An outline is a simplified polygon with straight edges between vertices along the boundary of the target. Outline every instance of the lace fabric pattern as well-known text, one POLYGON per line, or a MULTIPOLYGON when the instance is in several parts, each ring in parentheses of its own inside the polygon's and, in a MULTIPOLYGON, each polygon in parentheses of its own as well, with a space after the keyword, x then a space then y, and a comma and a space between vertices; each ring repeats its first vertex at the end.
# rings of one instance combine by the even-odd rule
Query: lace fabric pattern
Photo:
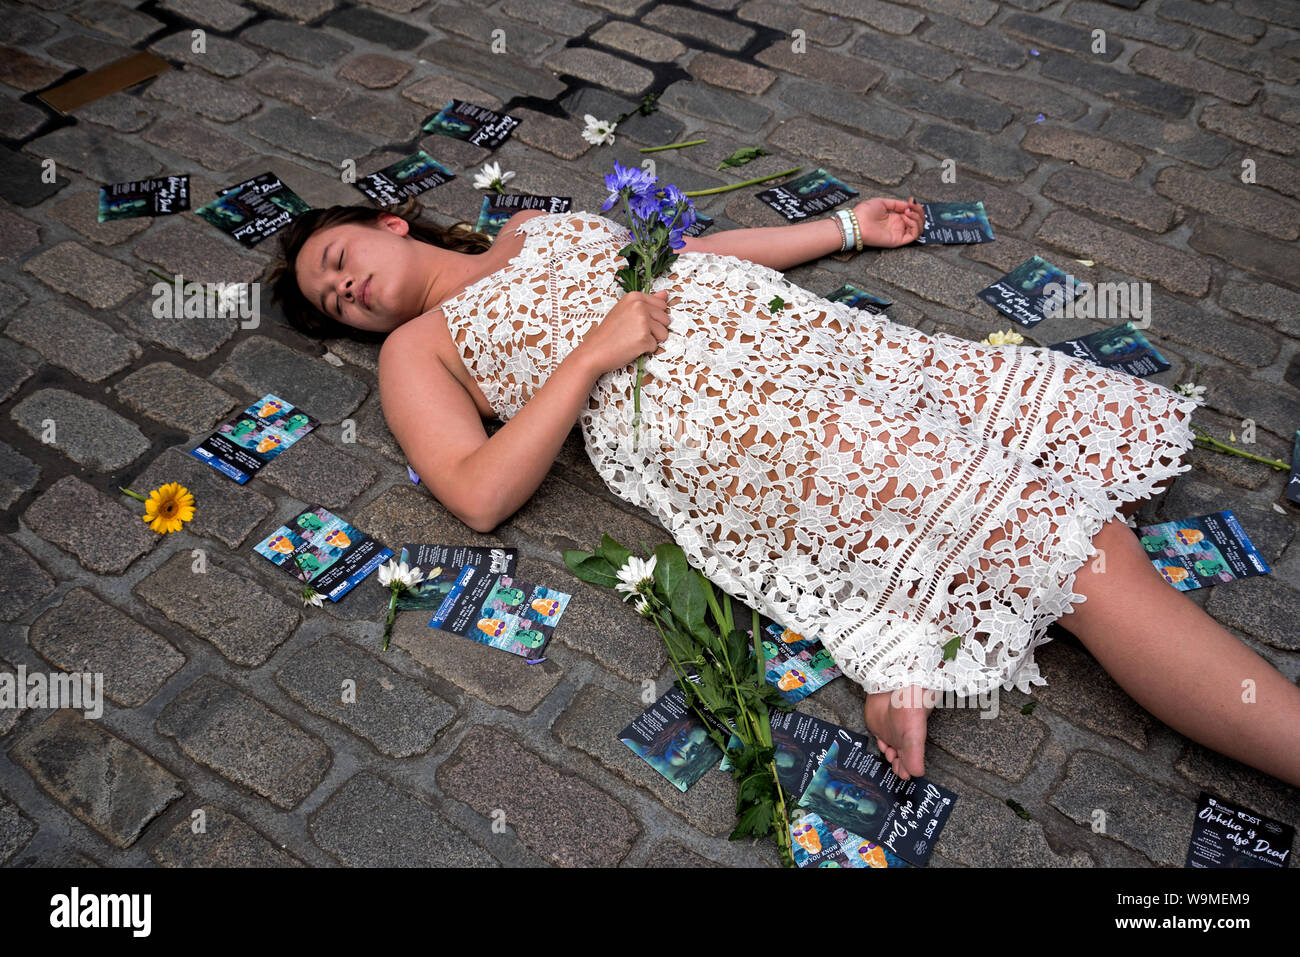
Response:
MULTIPOLYGON (((871 693, 915 685, 966 695, 1046 684, 1032 657, 1050 624, 1086 598, 1071 589, 1077 572, 1096 552, 1091 540, 1125 502, 1148 497, 1159 483, 1192 467, 1180 461, 1193 442, 1189 422, 1196 403, 1163 386, 1042 348, 982 345, 941 333, 929 335, 805 291, 775 270, 730 256, 683 252, 651 290, 669 289, 670 335, 644 362, 638 447, 631 436, 635 364, 602 375, 579 419, 588 456, 611 492, 659 517, 695 567, 730 594, 795 632, 820 639, 845 673, 871 693), (943 645, 960 636, 955 657, 945 660, 943 645)), ((587 213, 541 215, 515 228, 528 237, 515 261, 443 305, 456 346, 501 419, 516 415, 559 363, 624 295, 614 276, 628 232, 608 218, 587 213)))

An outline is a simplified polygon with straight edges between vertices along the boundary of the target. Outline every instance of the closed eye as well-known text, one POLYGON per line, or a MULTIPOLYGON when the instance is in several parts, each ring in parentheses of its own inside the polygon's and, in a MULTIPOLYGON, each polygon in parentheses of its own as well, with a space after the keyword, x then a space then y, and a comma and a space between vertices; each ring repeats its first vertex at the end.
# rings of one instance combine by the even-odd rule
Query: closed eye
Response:
MULTIPOLYGON (((336 316, 341 319, 341 306, 337 292, 336 291, 335 305, 336 316)), ((338 269, 341 271, 343 259, 343 250, 341 249, 339 258, 338 269)))

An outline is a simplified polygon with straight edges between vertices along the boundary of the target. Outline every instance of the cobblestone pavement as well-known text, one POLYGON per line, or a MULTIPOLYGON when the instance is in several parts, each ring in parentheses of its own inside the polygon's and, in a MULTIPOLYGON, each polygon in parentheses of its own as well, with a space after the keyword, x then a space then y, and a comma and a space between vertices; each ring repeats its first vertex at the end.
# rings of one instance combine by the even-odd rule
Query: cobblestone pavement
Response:
MULTIPOLYGON (((658 174, 688 190, 796 167, 824 166, 868 196, 984 200, 998 238, 991 244, 832 256, 790 271, 791 279, 823 295, 850 280, 893 299, 894 320, 978 339, 1005 325, 973 293, 1032 254, 1096 261, 1083 278, 1153 284, 1153 339, 1175 366, 1155 380, 1209 387, 1197 421, 1222 437, 1254 420, 1259 453, 1288 460, 1300 413, 1299 165, 1300 6, 1286 0, 897 0, 754 0, 435 3, 424 0, 151 0, 145 4, 43 0, 6 8, 0 26, 0 260, 3 552, 0 668, 104 672, 108 702, 97 721, 71 710, 0 711, 0 863, 23 865, 777 865, 773 843, 728 842, 736 794, 729 774, 714 772, 679 794, 616 739, 641 708, 642 681, 672 677, 658 636, 612 593, 578 583, 562 564, 563 548, 591 548, 604 532, 652 546, 669 538, 655 519, 607 493, 574 431, 534 499, 492 535, 473 534, 411 482, 378 406, 375 345, 304 339, 267 307, 260 326, 152 318, 149 268, 199 281, 255 281, 274 243, 247 251, 193 214, 97 224, 98 184, 188 171, 197 206, 223 187, 270 168, 313 205, 366 202, 337 172, 348 157, 365 174, 423 145, 459 176, 420 198, 439 223, 477 215, 472 173, 487 159, 517 173, 512 190, 572 196, 576 209, 598 210, 612 159, 639 165, 637 147, 705 137, 705 146, 657 155, 658 174), (251 547, 307 504, 319 502, 384 541, 504 543, 521 549, 520 574, 574 594, 545 662, 538 666, 428 630, 419 611, 400 614, 391 651, 380 653, 384 595, 368 582, 336 606, 303 610, 292 582, 251 547), (224 416, 268 391, 292 398, 324 425, 242 488, 185 454, 224 416), (154 50, 176 69, 59 118, 33 92, 135 50, 154 50), (417 131, 452 96, 513 113, 524 122, 496 153, 417 131), (179 534, 149 532, 117 485, 145 490, 176 479, 196 493, 199 516, 179 534), (660 91, 659 112, 624 121, 614 147, 592 147, 579 136, 585 112, 610 120, 660 91), (720 159, 750 144, 772 152, 738 171, 718 173, 720 159), (359 704, 339 705, 340 675, 358 681, 359 704), (190 572, 194 548, 208 556, 202 588, 190 572), (206 53, 190 52, 193 28, 206 29, 206 53), (195 810, 206 810, 207 834, 191 833, 195 810), (956 183, 940 180, 945 158, 956 160, 956 183), (58 422, 57 443, 41 442, 47 419, 58 422)), ((932 866, 1181 866, 1201 788, 1287 822, 1300 820, 1300 792, 1188 741, 1133 704, 1072 637, 1060 631, 1039 655, 1049 682, 1030 716, 1022 694, 1002 695, 997 721, 951 709, 932 716, 927 775, 961 795, 932 866), (1107 814, 1105 833, 1092 831, 1094 808, 1107 814)), ((1191 595, 1293 681, 1300 670, 1300 548, 1282 474, 1244 459, 1195 450, 1191 470, 1138 518, 1164 520, 1232 508, 1275 571, 1191 595)), ((747 188, 700 199, 719 229, 782 224, 747 188)), ((809 697, 801 709, 861 731, 861 693, 845 678, 809 697)), ((1032 330, 1041 345, 1114 324, 1057 318, 1032 330)))

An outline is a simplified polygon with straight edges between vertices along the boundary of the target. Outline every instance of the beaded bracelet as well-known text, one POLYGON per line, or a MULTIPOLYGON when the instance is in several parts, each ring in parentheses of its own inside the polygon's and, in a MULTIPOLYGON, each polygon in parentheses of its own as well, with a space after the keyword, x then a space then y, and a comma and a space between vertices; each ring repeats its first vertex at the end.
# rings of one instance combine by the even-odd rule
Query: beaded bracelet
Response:
POLYGON ((850 210, 839 210, 836 214, 836 218, 840 226, 843 237, 841 251, 847 251, 852 246, 856 252, 861 252, 863 248, 860 229, 855 213, 850 210))

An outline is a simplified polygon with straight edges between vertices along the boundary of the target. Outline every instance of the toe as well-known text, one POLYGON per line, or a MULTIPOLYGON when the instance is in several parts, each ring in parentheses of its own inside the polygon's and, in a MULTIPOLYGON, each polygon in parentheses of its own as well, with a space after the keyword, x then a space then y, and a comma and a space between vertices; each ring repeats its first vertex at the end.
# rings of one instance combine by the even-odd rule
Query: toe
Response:
POLYGON ((911 770, 916 776, 924 775, 924 765, 923 761, 924 749, 924 738, 916 736, 905 736, 898 753, 906 767, 911 770))

